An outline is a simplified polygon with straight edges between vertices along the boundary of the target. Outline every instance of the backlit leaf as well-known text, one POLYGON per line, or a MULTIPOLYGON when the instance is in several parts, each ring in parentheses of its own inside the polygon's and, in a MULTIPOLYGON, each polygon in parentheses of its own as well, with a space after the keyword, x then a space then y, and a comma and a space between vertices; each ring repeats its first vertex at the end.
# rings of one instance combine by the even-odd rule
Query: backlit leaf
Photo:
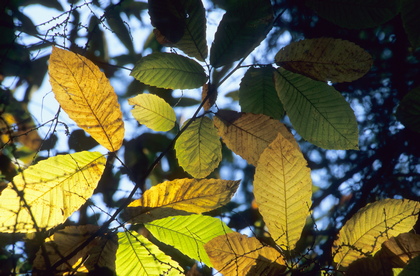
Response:
POLYGON ((400 0, 401 10, 401 16, 403 23, 404 28, 409 40, 414 49, 420 47, 420 28, 418 27, 420 24, 420 2, 416 0, 400 0))
POLYGON ((273 72, 276 70, 271 66, 258 68, 252 67, 248 69, 241 82, 239 92, 239 103, 243 112, 246 112, 260 114, 264 114, 272 117, 276 119, 281 119, 284 115, 284 109, 275 89, 273 72))
POLYGON ((134 201, 129 204, 127 210, 130 216, 130 222, 135 223, 143 223, 166 217, 191 213, 201 213, 210 211, 220 207, 228 203, 233 195, 236 191, 239 185, 239 181, 233 181, 214 179, 178 179, 171 181, 166 181, 160 184, 156 185, 144 192, 143 196, 139 199, 134 201))
POLYGON ((156 131, 167 131, 171 130, 174 126, 176 121, 176 115, 172 107, 161 98, 153 94, 140 94, 132 98, 128 99, 128 103, 135 106, 131 111, 133 116, 139 123, 143 124, 152 129, 156 131))
POLYGON ((264 150, 277 136, 280 133, 293 144, 296 149, 300 149, 295 139, 285 126, 284 124, 279 121, 262 114, 240 113, 234 111, 220 110, 214 119, 214 123, 218 130, 219 135, 222 137, 224 143, 233 151, 245 159, 250 164, 256 166, 261 154, 264 150))
POLYGON ((220 23, 216 32, 214 41, 211 48, 210 57, 210 64, 215 67, 219 67, 233 62, 248 54, 259 45, 269 32, 271 23, 273 18, 270 0, 244 0, 239 2, 235 9, 229 10, 225 13, 220 23))
POLYGON ((302 137, 312 143, 320 147, 328 149, 358 149, 358 128, 356 119, 354 113, 349 104, 339 92, 324 82, 316 81, 304 76, 290 72, 280 67, 274 75, 275 77, 276 89, 280 99, 293 126, 302 137))
MULTIPOLYGON (((222 157, 220 140, 216 130, 211 119, 207 117, 201 117, 193 121, 189 126, 178 138, 175 144, 176 156, 181 167, 191 175, 196 178, 203 178, 210 174, 219 164, 222 157)), ((185 121, 184 126, 189 122, 185 121)))
POLYGON ((31 166, 18 175, 14 177, 13 182, 16 187, 11 184, 3 191, 0 197, 0 232, 36 232, 34 220, 40 229, 49 229, 63 222, 75 211, 91 197, 95 188, 102 175, 106 161, 102 154, 97 152, 79 152, 73 154, 61 155, 41 161, 35 165, 31 166), (17 191, 22 194, 24 201, 18 196, 17 191))
POLYGON ((87 132, 100 144, 112 152, 116 151, 121 147, 124 136, 124 126, 121 112, 117 97, 109 81, 96 65, 89 60, 82 56, 68 51, 53 47, 52 53, 50 57, 49 69, 50 81, 53 91, 57 100, 72 120, 74 120, 78 126, 87 132))
POLYGON ((351 218, 346 223, 342 228, 339 233, 338 239, 334 243, 333 253, 336 264, 345 267, 357 259, 376 253, 380 248, 382 243, 390 238, 409 231, 412 229, 417 220, 420 209, 420 203, 410 200, 386 199, 372 203, 361 209, 351 218))
POLYGON ((381 25, 397 15, 397 1, 393 0, 351 0, 353 1, 345 0, 307 0, 306 3, 309 7, 313 9, 322 17, 341 27, 352 29, 372 28, 381 25))
POLYGON ((232 232, 215 238, 205 244, 205 248, 215 269, 216 269, 225 276, 250 275, 281 275, 286 269, 285 263, 281 254, 276 250, 268 246, 264 246, 259 240, 254 237, 249 238, 236 232, 232 232))
POLYGON ((300 237, 307 218, 310 213, 312 190, 312 184, 310 170, 307 166, 307 163, 301 152, 279 133, 276 138, 263 152, 257 164, 254 179, 254 190, 255 200, 272 237, 279 246, 286 250, 293 250, 300 237))
POLYGON ((417 87, 408 92, 401 101, 398 107, 396 115, 399 120, 408 128, 416 132, 420 132, 420 87, 417 87))
POLYGON ((163 253, 159 248, 144 237, 134 232, 127 232, 118 232, 118 244, 119 244, 116 256, 116 269, 117 275, 144 276, 153 276, 168 275, 172 276, 179 275, 184 275, 180 266, 168 256, 163 253))
POLYGON ((150 85, 162 88, 173 89, 191 89, 200 87, 206 82, 207 77, 202 66, 193 60, 183 56, 171 53, 160 53, 156 52, 142 58, 137 62, 130 75, 134 77, 141 82, 150 85))
POLYGON ((277 64, 290 71, 301 74, 320 81, 345 82, 351 82, 365 75, 370 69, 372 65, 372 57, 364 50, 355 44, 351 42, 339 39, 327 38, 319 38, 317 39, 307 39, 292 43, 282 49, 276 54, 275 59, 277 64))
POLYGON ((232 230, 223 222, 219 219, 207 216, 199 215, 192 215, 188 216, 174 216, 161 219, 145 224, 146 228, 152 233, 155 238, 162 242, 173 246, 184 254, 192 258, 202 262, 211 267, 212 265, 204 247, 204 244, 216 237, 222 235, 232 232, 232 230))

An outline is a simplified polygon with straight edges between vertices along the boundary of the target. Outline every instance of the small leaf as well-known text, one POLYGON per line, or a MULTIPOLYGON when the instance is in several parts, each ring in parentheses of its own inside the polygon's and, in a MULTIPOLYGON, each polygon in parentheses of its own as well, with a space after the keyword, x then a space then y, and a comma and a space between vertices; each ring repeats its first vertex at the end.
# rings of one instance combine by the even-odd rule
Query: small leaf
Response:
POLYGON ((382 243, 392 237, 410 231, 416 222, 420 209, 420 203, 415 201, 394 199, 386 199, 372 203, 361 209, 351 218, 347 221, 340 231, 338 238, 334 243, 333 253, 334 259, 338 266, 346 267, 352 262, 365 256, 372 255, 378 251, 382 243))
POLYGON ((416 256, 420 255, 420 235, 412 233, 402 233, 396 237, 392 237, 386 241, 382 244, 381 255, 382 258, 387 260, 387 264, 388 263, 392 264, 392 267, 404 267, 410 260, 416 256))
POLYGON ((246 112, 260 114, 264 114, 272 117, 276 119, 281 119, 284 115, 284 109, 275 89, 273 72, 276 70, 271 66, 258 68, 252 67, 248 69, 241 82, 239 92, 239 103, 243 112, 246 112))
POLYGON ((166 181, 151 188, 143 193, 142 198, 134 201, 129 204, 127 210, 130 215, 130 223, 143 223, 170 216, 192 213, 201 213, 211 211, 228 203, 238 187, 240 181, 231 181, 215 179, 179 179, 171 181, 166 181))
POLYGON ((210 59, 210 64, 216 68, 233 62, 247 55, 255 49, 266 36, 270 30, 270 26, 273 19, 271 4, 269 0, 244 0, 239 2, 235 9, 229 10, 225 13, 220 23, 216 32, 214 41, 211 48, 210 59))
POLYGON ((350 1, 346 0, 307 0, 306 3, 309 7, 313 9, 322 17, 341 27, 352 29, 359 29, 376 27, 386 22, 396 16, 398 11, 397 8, 397 1, 393 0, 354 0, 350 1))
POLYGON ((245 159, 250 164, 256 166, 261 154, 264 150, 277 136, 280 133, 293 144, 296 149, 300 149, 295 139, 285 126, 284 124, 279 121, 262 114, 240 113, 234 111, 220 110, 214 119, 214 123, 218 130, 219 135, 222 137, 224 143, 233 151, 245 159))
POLYGON ((216 269, 225 276, 250 275, 281 275, 286 269, 285 263, 282 256, 278 251, 271 247, 263 245, 259 240, 254 237, 249 238, 236 232, 232 232, 217 237, 206 243, 204 247, 207 252, 214 267, 216 269))
POLYGON ((280 134, 275 139, 262 153, 257 165, 254 180, 254 195, 260 212, 270 232, 271 236, 280 247, 286 250, 293 250, 300 237, 307 218, 310 213, 312 190, 312 184, 310 170, 307 166, 307 163, 301 152, 291 143, 280 134))
POLYGON ((168 256, 163 253, 159 248, 144 237, 134 232, 118 232, 118 244, 119 244, 116 256, 116 273, 119 275, 142 276, 146 275, 150 276, 171 275, 169 276, 184 275, 180 266, 168 256))
POLYGON ((191 215, 189 216, 180 216, 168 217, 145 224, 145 226, 153 235, 157 239, 162 242, 173 246, 184 254, 205 264, 211 267, 212 265, 204 247, 204 244, 216 237, 222 235, 232 232, 232 230, 228 227, 219 219, 207 216, 197 215, 191 215))
POLYGON ((53 47, 52 53, 50 57, 49 72, 51 86, 57 100, 72 120, 74 120, 78 126, 87 132, 100 144, 112 152, 116 151, 121 147, 124 136, 124 126, 122 118, 122 114, 117 97, 109 81, 96 65, 89 60, 82 56, 68 51, 53 47))
POLYGON ((204 111, 208 111, 215 103, 217 99, 218 94, 217 91, 214 86, 208 83, 204 85, 202 91, 202 101, 206 100, 206 101, 203 106, 204 111))
POLYGON ((398 107, 396 115, 399 120, 408 128, 416 132, 420 132, 420 87, 416 87, 410 91, 404 97, 401 101, 398 107))
POLYGON ((416 256, 418 257, 413 258, 401 272, 398 276, 418 276, 420 273, 420 256, 416 256))
POLYGON ((41 229, 48 229, 54 227, 63 222, 75 211, 91 197, 102 175, 106 161, 102 154, 97 152, 80 152, 72 154, 61 155, 41 161, 35 165, 31 166, 18 175, 14 177, 13 181, 15 188, 11 183, 6 189, 2 191, 0 203, 0 232, 12 233, 17 232, 36 232, 35 223, 41 229), (17 194, 21 194, 22 198, 17 194), (33 222, 32 215, 35 220, 33 222))
POLYGON ((290 71, 304 75, 316 80, 338 82, 350 82, 360 78, 368 72, 372 65, 372 57, 364 50, 355 44, 345 40, 329 38, 320 38, 316 39, 307 39, 292 43, 282 49, 276 54, 275 59, 277 64, 290 71))
POLYGON ((131 111, 134 118, 141 124, 143 124, 155 131, 167 131, 171 130, 174 126, 176 121, 176 116, 175 112, 172 107, 161 98, 155 95, 151 94, 140 94, 135 97, 128 99, 128 103, 135 106, 131 111))
POLYGON ((280 67, 275 74, 276 90, 293 125, 296 130, 303 138, 316 145, 328 149, 358 149, 358 128, 356 119, 353 111, 342 95, 331 86, 323 82, 313 80, 304 76, 290 72, 280 67))
POLYGON ((137 62, 130 75, 134 77, 138 80, 146 84, 162 88, 171 89, 191 89, 200 87, 206 82, 207 77, 203 68, 198 63, 193 60, 183 56, 171 53, 154 53, 144 57, 137 62))
POLYGON ((403 23, 404 28, 410 42, 413 48, 416 49, 420 46, 420 30, 418 27, 420 24, 420 2, 416 0, 400 0, 401 10, 401 16, 403 23))
MULTIPOLYGON (((219 137, 211 119, 207 117, 200 117, 193 121, 183 133, 178 138, 175 144, 176 156, 181 167, 195 178, 202 178, 208 176, 219 164, 222 158, 221 145, 219 137)), ((183 124, 183 128, 189 122, 187 121, 183 124)))

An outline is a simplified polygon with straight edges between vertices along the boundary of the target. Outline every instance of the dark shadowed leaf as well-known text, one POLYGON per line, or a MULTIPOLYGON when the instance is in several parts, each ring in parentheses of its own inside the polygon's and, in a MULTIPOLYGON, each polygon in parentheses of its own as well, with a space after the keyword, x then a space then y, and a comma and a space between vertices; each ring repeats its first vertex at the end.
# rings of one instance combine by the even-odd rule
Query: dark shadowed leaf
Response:
POLYGON ((420 27, 419 29, 420 23, 420 1, 416 0, 400 0, 401 10, 401 16, 403 23, 404 28, 407 34, 409 40, 412 46, 416 48, 420 47, 420 27))
POLYGON ((403 98, 398 107, 396 115, 399 120, 408 128, 416 132, 420 132, 420 86, 412 90, 403 98))

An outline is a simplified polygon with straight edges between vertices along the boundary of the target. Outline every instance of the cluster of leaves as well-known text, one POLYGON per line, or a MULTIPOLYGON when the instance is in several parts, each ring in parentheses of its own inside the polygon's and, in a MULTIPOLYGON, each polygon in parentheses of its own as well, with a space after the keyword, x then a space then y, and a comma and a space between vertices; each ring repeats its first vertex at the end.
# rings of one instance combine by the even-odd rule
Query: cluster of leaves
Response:
MULTIPOLYGON (((174 247, 187 256, 219 271, 225 275, 275 275, 314 268, 302 265, 307 257, 295 251, 307 219, 311 213, 312 184, 308 165, 294 137, 280 120, 287 114, 293 127, 301 137, 317 146, 328 149, 358 149, 358 126, 352 109, 342 95, 327 82, 351 82, 361 77, 371 68, 372 58, 362 48, 348 41, 330 38, 308 39, 293 43, 279 50, 272 65, 250 66, 240 83, 239 102, 243 113, 215 108, 219 86, 231 75, 220 77, 225 67, 240 59, 234 73, 248 55, 264 40, 275 22, 269 1, 243 0, 228 8, 219 25, 208 58, 205 10, 200 0, 158 1, 150 0, 149 11, 157 40, 186 54, 156 52, 140 59, 130 74, 144 84, 169 89, 190 89, 202 87, 202 102, 194 115, 179 128, 173 142, 179 165, 193 177, 163 182, 145 191, 139 199, 132 201, 133 196, 144 180, 138 182, 129 197, 102 227, 89 225, 69 226, 46 238, 33 263, 34 271, 40 274, 53 271, 72 273, 106 268, 120 275, 183 275, 184 268, 159 248, 156 240, 174 247), (226 146, 256 168, 253 185, 256 204, 273 241, 271 246, 233 231, 221 219, 202 214, 228 204, 240 182, 205 178, 218 167, 222 159, 220 136, 226 146), (126 222, 137 226, 144 226, 155 239, 148 239, 149 234, 126 229, 125 222, 113 232, 107 228, 124 209, 126 222)), ((83 151, 71 154, 55 156, 31 166, 13 178, 1 196, 0 231, 4 233, 41 233, 62 223, 91 197, 106 167, 106 157, 98 152, 83 151)), ((420 248, 418 235, 408 233, 416 222, 420 211, 420 203, 412 200, 386 199, 365 206, 342 227, 332 249, 336 269, 324 268, 325 272, 342 271, 355 275, 384 269, 383 260, 392 260, 386 268, 415 266, 419 262, 418 257, 409 262, 420 248)), ((123 115, 116 95, 107 77, 93 62, 79 54, 53 47, 49 62, 50 84, 57 100, 72 120, 110 152, 108 158, 115 158, 124 141, 123 115)), ((140 94, 127 101, 133 106, 132 115, 138 122, 156 131, 170 131, 178 125, 174 109, 160 97, 150 94, 140 94)), ((409 127, 418 127, 416 110, 417 88, 404 99, 398 112, 402 122, 409 127)), ((379 24, 390 17, 388 13, 382 16, 363 16, 379 24)), ((324 5, 315 1, 310 1, 322 16, 324 5)), ((414 35, 407 26, 409 37, 414 35)))

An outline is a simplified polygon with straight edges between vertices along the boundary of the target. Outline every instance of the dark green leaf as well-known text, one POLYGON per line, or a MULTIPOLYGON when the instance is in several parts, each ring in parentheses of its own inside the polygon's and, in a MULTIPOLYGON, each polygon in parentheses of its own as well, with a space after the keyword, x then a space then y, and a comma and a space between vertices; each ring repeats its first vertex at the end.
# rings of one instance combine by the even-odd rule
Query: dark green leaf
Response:
POLYGON ((416 0, 400 0, 401 8, 401 15, 403 23, 404 28, 407 34, 409 40, 412 46, 416 48, 420 47, 420 27, 419 29, 420 23, 420 1, 416 0))
POLYGON ((107 23, 108 23, 111 29, 117 36, 126 48, 128 49, 130 54, 134 55, 135 53, 134 49, 131 35, 127 27, 128 25, 127 23, 122 20, 120 13, 120 7, 115 5, 110 5, 105 11, 107 23))
POLYGON ((417 87, 409 92, 402 100, 397 110, 397 118, 408 128, 417 132, 420 132, 420 87, 417 87))

